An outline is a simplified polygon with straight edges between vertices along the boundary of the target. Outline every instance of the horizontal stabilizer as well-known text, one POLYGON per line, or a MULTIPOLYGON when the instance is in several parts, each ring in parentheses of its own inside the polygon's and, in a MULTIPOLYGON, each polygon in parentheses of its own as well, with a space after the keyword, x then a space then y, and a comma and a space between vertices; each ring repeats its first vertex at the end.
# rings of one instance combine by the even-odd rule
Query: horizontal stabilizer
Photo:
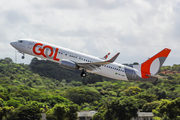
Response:
POLYGON ((154 75, 145 75, 153 78, 160 78, 167 79, 167 76, 154 75))

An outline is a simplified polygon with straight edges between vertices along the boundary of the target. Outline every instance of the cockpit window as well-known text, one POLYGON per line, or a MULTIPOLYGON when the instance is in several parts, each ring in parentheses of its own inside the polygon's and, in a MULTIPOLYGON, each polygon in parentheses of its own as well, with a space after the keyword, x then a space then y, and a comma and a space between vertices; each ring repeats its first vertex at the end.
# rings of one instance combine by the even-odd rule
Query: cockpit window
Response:
POLYGON ((18 40, 18 42, 22 43, 23 41, 22 40, 18 40))

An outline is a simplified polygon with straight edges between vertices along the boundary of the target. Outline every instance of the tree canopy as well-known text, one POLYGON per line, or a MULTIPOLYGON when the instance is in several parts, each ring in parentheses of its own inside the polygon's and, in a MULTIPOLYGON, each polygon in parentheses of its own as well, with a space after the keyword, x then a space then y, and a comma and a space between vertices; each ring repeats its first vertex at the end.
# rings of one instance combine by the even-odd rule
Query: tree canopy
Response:
POLYGON ((5 58, 0 60, 0 119, 3 118, 14 120, 16 119, 39 119, 41 116, 40 112, 47 113, 47 119, 61 119, 57 112, 57 111, 61 111, 62 113, 61 117, 71 120, 76 119, 77 115, 77 111, 84 110, 94 110, 98 111, 93 118, 95 120, 101 119, 99 120, 121 119, 128 120, 132 118, 137 116, 137 110, 142 108, 142 111, 153 111, 156 119, 160 118, 177 120, 179 115, 180 83, 180 65, 167 66, 163 66, 159 74, 167 76, 167 79, 160 79, 154 82, 131 82, 116 80, 109 79, 98 75, 90 74, 85 78, 81 78, 79 71, 73 71, 66 69, 62 68, 57 64, 49 61, 43 60, 38 60, 37 58, 33 58, 30 65, 20 64, 13 63, 12 58, 5 58), (20 116, 21 114, 25 116, 23 118, 20 116))

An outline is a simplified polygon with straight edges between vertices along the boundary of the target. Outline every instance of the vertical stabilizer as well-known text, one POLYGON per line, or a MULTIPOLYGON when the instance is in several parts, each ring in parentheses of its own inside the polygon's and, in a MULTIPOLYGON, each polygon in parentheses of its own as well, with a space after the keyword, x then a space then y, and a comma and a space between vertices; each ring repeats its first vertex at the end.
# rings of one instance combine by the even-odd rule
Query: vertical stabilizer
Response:
POLYGON ((148 59, 148 60, 141 64, 141 74, 142 78, 149 78, 148 74, 149 75, 156 75, 157 73, 160 69, 164 62, 168 56, 171 50, 171 49, 166 48, 164 49, 152 57, 148 59))

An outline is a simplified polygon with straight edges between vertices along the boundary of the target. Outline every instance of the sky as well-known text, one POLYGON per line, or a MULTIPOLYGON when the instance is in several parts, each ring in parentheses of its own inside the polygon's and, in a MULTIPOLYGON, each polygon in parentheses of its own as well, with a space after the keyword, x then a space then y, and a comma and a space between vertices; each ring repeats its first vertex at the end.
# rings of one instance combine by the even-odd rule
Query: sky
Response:
POLYGON ((30 63, 33 56, 25 55, 25 59, 21 59, 22 54, 15 51, 15 50, 10 44, 10 42, 25 38, 38 40, 74 50, 102 58, 106 53, 111 52, 110 58, 118 52, 121 53, 115 62, 121 63, 130 63, 137 62, 142 63, 160 51, 165 48, 169 48, 172 50, 164 65, 180 64, 180 0, 45 0, 0 0, 0 60, 6 57, 10 57, 14 62, 28 64, 30 63), (16 55, 17 59, 14 59, 16 55))

